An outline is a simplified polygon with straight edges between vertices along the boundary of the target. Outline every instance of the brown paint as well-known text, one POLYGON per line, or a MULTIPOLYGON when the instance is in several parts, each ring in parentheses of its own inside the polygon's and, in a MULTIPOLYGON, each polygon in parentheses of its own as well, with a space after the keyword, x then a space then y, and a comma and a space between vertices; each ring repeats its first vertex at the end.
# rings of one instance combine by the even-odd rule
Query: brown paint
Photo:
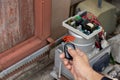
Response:
POLYGON ((35 0, 0 0, 0 5, 1 3, 0 10, 0 21, 1 19, 2 23, 0 23, 0 47, 1 45, 0 49, 0 53, 1 53, 7 50, 24 41, 28 39, 34 35, 34 11, 33 6, 34 8, 33 3, 34 5, 33 1, 35 0))
POLYGON ((51 0, 34 0, 34 4, 35 14, 34 12, 35 20, 35 31, 34 36, 27 40, 26 40, 12 48, 0 54, 0 71, 1 71, 9 67, 17 62, 31 54, 35 51, 39 49, 44 46, 47 42, 46 40, 47 38, 50 34, 50 30, 51 16, 51 0))

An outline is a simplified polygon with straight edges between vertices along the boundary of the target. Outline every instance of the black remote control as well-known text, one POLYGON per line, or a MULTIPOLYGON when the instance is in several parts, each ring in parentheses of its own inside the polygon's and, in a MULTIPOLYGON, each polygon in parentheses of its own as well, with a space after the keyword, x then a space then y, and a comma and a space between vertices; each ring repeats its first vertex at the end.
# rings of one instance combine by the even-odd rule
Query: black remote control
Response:
POLYGON ((73 59, 71 55, 70 55, 68 51, 68 47, 73 48, 71 49, 75 49, 75 45, 71 43, 67 43, 64 45, 64 49, 65 57, 66 59, 71 60, 73 59))

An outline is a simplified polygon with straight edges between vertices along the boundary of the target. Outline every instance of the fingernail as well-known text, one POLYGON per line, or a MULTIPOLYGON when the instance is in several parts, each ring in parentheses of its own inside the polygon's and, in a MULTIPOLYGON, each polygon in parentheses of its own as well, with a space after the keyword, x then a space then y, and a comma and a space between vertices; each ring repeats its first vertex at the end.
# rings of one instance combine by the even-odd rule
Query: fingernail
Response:
POLYGON ((71 50, 73 48, 69 47, 68 46, 68 50, 71 50))

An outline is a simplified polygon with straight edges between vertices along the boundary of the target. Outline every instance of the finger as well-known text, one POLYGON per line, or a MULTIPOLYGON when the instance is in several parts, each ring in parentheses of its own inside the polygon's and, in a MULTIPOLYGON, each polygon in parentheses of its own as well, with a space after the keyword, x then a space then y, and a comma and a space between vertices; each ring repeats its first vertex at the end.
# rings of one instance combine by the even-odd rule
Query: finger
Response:
POLYGON ((70 62, 66 59, 65 58, 63 62, 66 67, 69 63, 70 62))
POLYGON ((66 68, 71 71, 72 67, 71 65, 67 65, 66 68))
POLYGON ((79 57, 82 57, 79 59, 83 59, 87 62, 88 62, 88 58, 86 54, 80 50, 78 49, 76 49, 77 54, 78 52, 79 57))
POLYGON ((73 58, 77 56, 78 55, 76 51, 77 50, 74 50, 70 48, 68 48, 68 51, 69 53, 73 58))
POLYGON ((76 49, 76 52, 81 56, 85 55, 85 53, 84 53, 78 49, 76 49))
POLYGON ((78 49, 76 49, 76 50, 80 56, 86 59, 87 57, 87 55, 83 52, 78 49))
POLYGON ((70 60, 69 63, 71 65, 73 65, 73 61, 70 60))
POLYGON ((64 53, 63 53, 59 55, 61 56, 60 57, 64 64, 64 65, 68 65, 69 62, 67 58, 66 60, 64 53))
POLYGON ((65 54, 63 52, 61 55, 60 53, 60 58, 63 59, 65 58, 65 54))

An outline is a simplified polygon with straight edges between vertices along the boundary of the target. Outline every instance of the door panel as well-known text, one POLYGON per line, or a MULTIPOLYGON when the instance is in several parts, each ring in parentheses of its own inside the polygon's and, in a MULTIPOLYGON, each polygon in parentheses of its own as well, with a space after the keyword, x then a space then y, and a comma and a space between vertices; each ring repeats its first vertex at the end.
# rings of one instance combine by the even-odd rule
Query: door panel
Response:
POLYGON ((51 0, 0 0, 0 47, 0 70, 3 70, 19 61, 27 56, 31 54, 35 51, 39 49, 45 45, 47 44, 47 37, 49 37, 50 33, 51 13, 51 0))
POLYGON ((1 0, 0 3, 1 4, 2 4, 0 8, 0 15, 1 13, 0 21, 3 23, 0 23, 0 47, 1 45, 0 49, 0 53, 5 51, 6 50, 7 50, 20 43, 25 40, 26 40, 34 35, 34 19, 33 10, 34 12, 33 7, 33 0, 1 0))

